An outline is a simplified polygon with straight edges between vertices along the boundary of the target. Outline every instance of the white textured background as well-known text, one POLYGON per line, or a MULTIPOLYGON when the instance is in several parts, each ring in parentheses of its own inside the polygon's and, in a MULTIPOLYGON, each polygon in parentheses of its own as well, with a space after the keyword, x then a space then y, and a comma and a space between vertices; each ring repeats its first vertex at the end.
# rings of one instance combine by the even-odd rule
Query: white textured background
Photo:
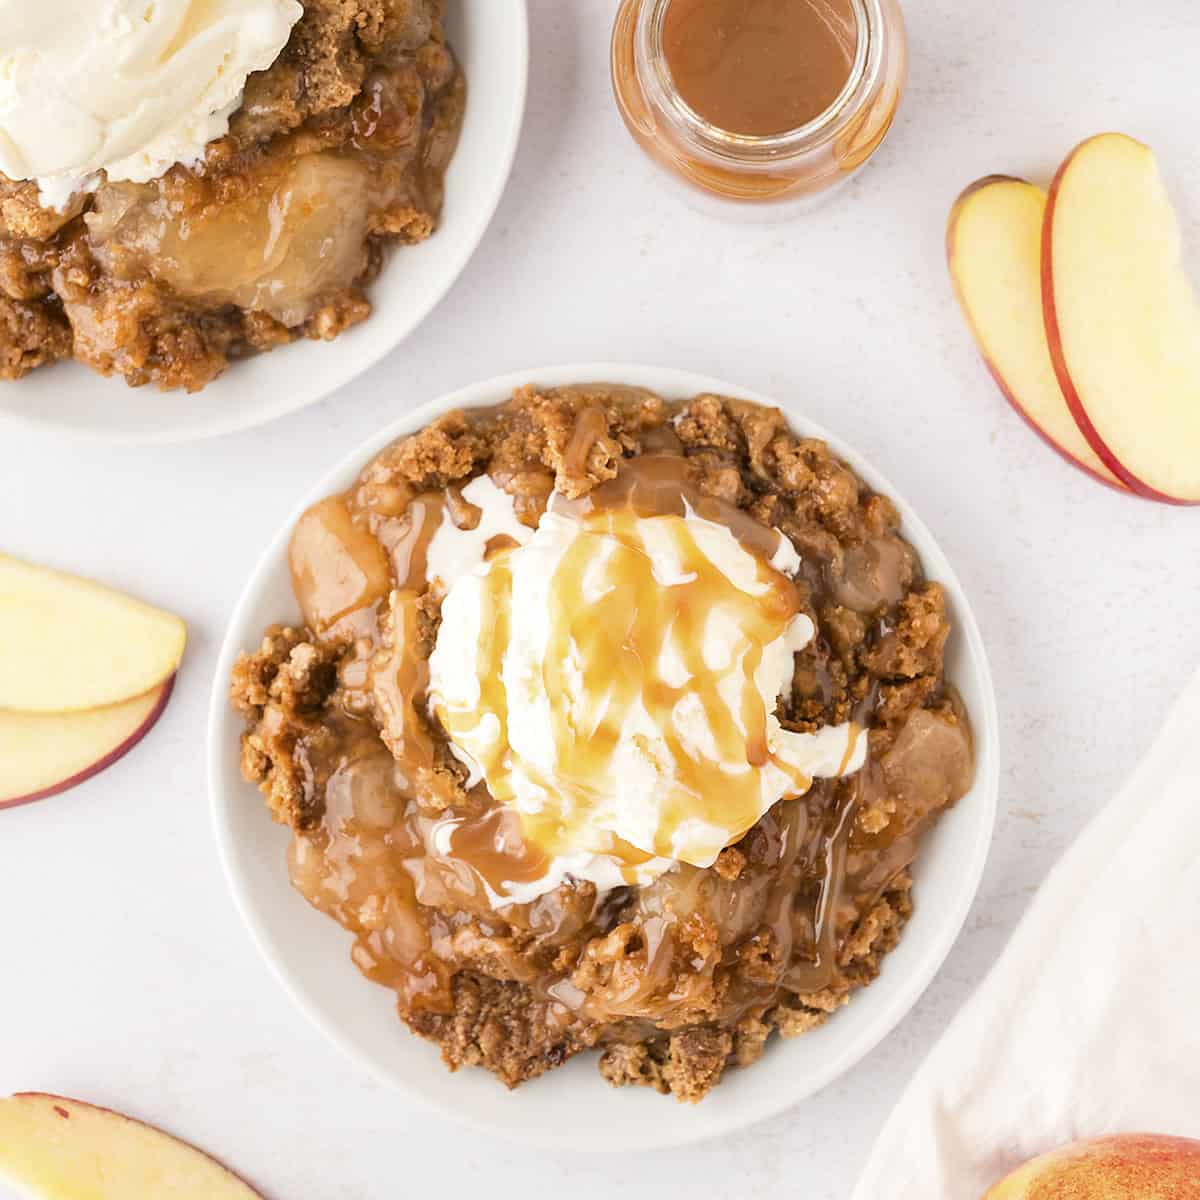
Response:
POLYGON ((218 442, 154 450, 97 448, 0 430, 0 546, 19 554, 98 576, 181 612, 192 627, 192 644, 175 698, 155 734, 119 766, 74 792, 0 817, 0 1090, 51 1089, 140 1114, 212 1149, 278 1200, 360 1200, 421 1194, 591 1198, 680 1196, 844 1198, 876 1131, 911 1071, 992 960, 1050 864, 1133 765, 1200 656, 1200 512, 1157 507, 1110 494, 1060 462, 1005 407, 976 360, 952 301, 942 257, 943 218, 959 188, 984 172, 1046 175, 1077 139, 1113 127, 1147 138, 1163 155, 1200 248, 1200 154, 1194 138, 1200 10, 1191 0, 1009 0, 912 0, 907 6, 913 46, 912 81, 895 130, 870 168, 819 212, 774 226, 729 223, 693 212, 665 187, 625 134, 609 96, 606 55, 613 0, 533 0, 533 69, 527 127, 510 188, 483 247, 447 299, 404 348, 346 391, 279 425, 218 442), (313 476, 407 406, 481 377, 555 360, 636 359, 694 368, 797 403, 870 456, 926 516, 973 598, 993 660, 1005 744, 1001 816, 984 886, 957 949, 909 1019, 857 1068, 813 1100, 750 1132, 696 1149, 615 1160, 515 1150, 432 1117, 363 1077, 296 1014, 259 959, 226 894, 210 833, 202 760, 205 704, 223 625, 259 550, 313 476))

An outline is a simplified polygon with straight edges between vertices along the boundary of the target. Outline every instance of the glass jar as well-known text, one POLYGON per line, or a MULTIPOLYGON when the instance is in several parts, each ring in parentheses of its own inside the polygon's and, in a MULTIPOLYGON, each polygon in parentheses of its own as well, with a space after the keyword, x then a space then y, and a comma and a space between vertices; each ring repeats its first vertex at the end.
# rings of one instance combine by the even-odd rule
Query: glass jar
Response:
POLYGON ((730 200, 764 204, 809 197, 834 185, 859 169, 880 145, 895 115, 907 74, 907 38, 898 0, 851 0, 858 31, 856 51, 845 87, 826 111, 796 129, 764 137, 732 133, 709 123, 685 102, 676 87, 663 50, 663 25, 672 0, 622 0, 615 24, 612 47, 612 76, 618 107, 633 137, 657 163, 701 191, 730 200))

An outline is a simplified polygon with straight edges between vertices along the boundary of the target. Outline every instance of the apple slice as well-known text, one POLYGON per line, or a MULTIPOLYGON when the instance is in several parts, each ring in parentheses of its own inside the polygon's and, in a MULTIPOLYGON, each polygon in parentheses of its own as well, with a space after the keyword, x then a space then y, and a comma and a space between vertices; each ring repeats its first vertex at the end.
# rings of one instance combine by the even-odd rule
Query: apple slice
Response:
POLYGON ((1070 410, 1096 453, 1129 488, 1151 498, 1178 504, 1200 504, 1200 308, 1181 260, 1179 226, 1151 149, 1122 134, 1104 134, 1084 142, 1067 158, 1052 184, 1043 230, 1043 305, 1051 357, 1070 410))
POLYGON ((164 710, 174 686, 174 677, 140 697, 102 708, 66 713, 27 713, 0 709, 0 809, 14 807, 56 795, 87 780, 124 756, 146 735, 164 710))
POLYGON ((247 1200, 262 1200, 260 1194, 215 1160, 195 1148, 149 1126, 115 1112, 70 1099, 38 1093, 20 1093, 0 1102, 0 1176, 39 1200, 247 1200))
POLYGON ((104 707, 145 694, 172 676, 180 663, 186 640, 186 628, 180 619, 93 582, 26 563, 0 553, 0 708, 32 712, 65 712, 104 707))
POLYGON ((1084 437, 1068 407, 1051 361, 1042 311, 1041 252, 1046 194, 1034 185, 1012 177, 996 175, 979 180, 965 189, 952 208, 947 229, 947 249, 950 271, 957 297, 984 361, 1004 396, 1029 426, 1063 457, 1101 482, 1125 490, 1084 437))

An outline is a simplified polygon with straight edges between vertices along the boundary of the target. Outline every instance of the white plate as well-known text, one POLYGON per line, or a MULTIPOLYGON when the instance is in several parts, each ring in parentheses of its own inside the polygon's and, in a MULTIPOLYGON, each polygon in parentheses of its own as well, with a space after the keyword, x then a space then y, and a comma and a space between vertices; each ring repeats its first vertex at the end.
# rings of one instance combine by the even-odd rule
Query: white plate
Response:
POLYGON ((233 365, 201 393, 161 392, 153 385, 130 390, 120 378, 105 378, 74 362, 39 370, 19 382, 0 382, 0 418, 59 432, 116 442, 161 443, 209 437, 259 425, 319 401, 370 367, 408 336, 448 291, 478 245, 494 213, 511 170, 523 118, 528 70, 528 20, 525 0, 451 0, 447 13, 448 34, 468 80, 468 102, 461 140, 447 176, 445 208, 438 231, 427 242, 395 251, 368 292, 375 309, 370 319, 330 343, 303 341, 233 365))
POLYGON ((719 381, 675 370, 616 364, 586 364, 528 371, 472 386, 411 412, 358 447, 309 491, 264 553, 234 613, 219 661, 211 707, 208 750, 216 837, 235 899, 263 954, 292 999, 330 1038, 371 1072, 447 1114, 508 1138, 566 1149, 619 1151, 654 1148, 712 1138, 769 1116, 823 1088, 867 1053, 901 1020, 937 972, 962 926, 980 880, 994 823, 998 784, 998 725, 990 673, 980 633, 959 582, 929 531, 888 482, 847 446, 783 403, 795 431, 824 439, 872 488, 894 499, 902 515, 905 535, 919 553, 929 575, 947 588, 954 627, 947 658, 947 675, 958 686, 973 721, 978 757, 974 787, 928 836, 915 867, 915 912, 899 945, 885 960, 881 976, 820 1028, 791 1042, 773 1038, 763 1059, 747 1070, 731 1070, 717 1089, 698 1106, 686 1106, 646 1089, 612 1089, 600 1078, 593 1055, 584 1055, 511 1093, 482 1069, 447 1073, 434 1046, 409 1033, 395 1015, 392 992, 367 981, 349 961, 350 934, 308 905, 289 884, 285 862, 288 831, 271 823, 258 792, 240 778, 237 759, 241 723, 228 706, 228 675, 238 652, 256 647, 267 624, 297 616, 285 557, 291 528, 308 504, 348 487, 368 460, 396 438, 414 432, 447 409, 495 404, 524 382, 551 385, 600 380, 644 386, 672 399, 709 391, 769 404, 779 403, 719 381))

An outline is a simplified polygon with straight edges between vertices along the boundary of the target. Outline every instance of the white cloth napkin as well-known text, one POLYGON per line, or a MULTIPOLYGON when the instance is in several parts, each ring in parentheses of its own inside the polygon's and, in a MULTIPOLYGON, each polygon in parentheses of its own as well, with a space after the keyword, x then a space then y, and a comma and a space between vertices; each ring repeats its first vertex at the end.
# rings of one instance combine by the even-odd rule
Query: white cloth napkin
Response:
POLYGON ((888 1120, 857 1184, 852 1200, 977 1200, 988 1186, 1024 1160, 1076 1138, 1115 1132, 1147 1131, 1200 1138, 1200 675, 1181 696, 1152 749, 1114 801, 1095 819, 1047 878, 998 962, 926 1059, 888 1120))

